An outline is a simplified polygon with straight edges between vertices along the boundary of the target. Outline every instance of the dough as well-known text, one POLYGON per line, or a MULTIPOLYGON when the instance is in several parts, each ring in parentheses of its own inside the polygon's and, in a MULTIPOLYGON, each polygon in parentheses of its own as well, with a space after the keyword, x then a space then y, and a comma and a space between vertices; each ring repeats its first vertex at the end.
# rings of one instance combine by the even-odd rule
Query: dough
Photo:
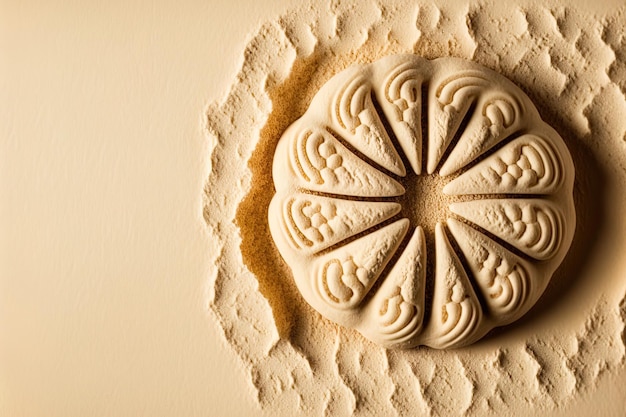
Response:
POLYGON ((406 348, 422 345, 443 349, 467 345, 481 338, 493 327, 505 325, 521 317, 534 305, 570 247, 575 227, 573 195, 574 165, 563 139, 542 120, 532 102, 518 87, 497 73, 469 61, 453 58, 442 58, 431 61, 411 55, 389 56, 372 64, 354 66, 332 77, 317 93, 305 114, 286 130, 279 141, 273 161, 273 178, 276 191, 269 208, 268 219, 274 243, 290 268, 303 299, 325 317, 341 325, 355 329, 374 342, 390 348, 406 348), (420 196, 433 202, 445 196, 459 200, 450 204, 448 221, 436 223, 433 252, 428 254, 424 229, 406 219, 397 197, 414 191, 402 186, 403 177, 435 174, 448 181, 439 195, 420 196), (434 271, 427 271, 427 257, 434 257, 434 271))

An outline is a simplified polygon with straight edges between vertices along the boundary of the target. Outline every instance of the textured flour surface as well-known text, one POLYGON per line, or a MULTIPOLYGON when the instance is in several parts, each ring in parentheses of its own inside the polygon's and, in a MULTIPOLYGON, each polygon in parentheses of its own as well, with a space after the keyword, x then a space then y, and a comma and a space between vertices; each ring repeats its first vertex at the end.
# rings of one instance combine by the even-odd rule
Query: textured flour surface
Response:
POLYGON ((417 4, 401 1, 370 2, 357 5, 336 2, 307 4, 263 25, 245 47, 242 66, 226 98, 207 109, 207 129, 212 148, 211 173, 206 184, 205 216, 215 247, 209 286, 209 309, 223 330, 224 339, 240 358, 261 407, 274 415, 488 415, 548 413, 565 408, 574 397, 591 394, 603 378, 623 370, 626 354, 626 263, 622 254, 626 241, 626 225, 622 213, 626 206, 626 75, 626 7, 605 15, 589 15, 561 6, 498 6, 487 2, 446 8, 425 2, 417 4), (518 323, 496 331, 476 345, 452 351, 436 351, 426 348, 403 351, 386 351, 358 335, 324 320, 301 300, 288 270, 274 248, 267 228, 267 208, 273 192, 270 170, 274 149, 282 131, 305 111, 314 93, 331 76, 354 62, 369 62, 394 53, 414 53, 428 58, 455 56, 473 60, 510 78, 529 95, 546 121, 562 135, 573 157, 576 169, 575 196, 578 228, 569 254, 538 304, 518 323))

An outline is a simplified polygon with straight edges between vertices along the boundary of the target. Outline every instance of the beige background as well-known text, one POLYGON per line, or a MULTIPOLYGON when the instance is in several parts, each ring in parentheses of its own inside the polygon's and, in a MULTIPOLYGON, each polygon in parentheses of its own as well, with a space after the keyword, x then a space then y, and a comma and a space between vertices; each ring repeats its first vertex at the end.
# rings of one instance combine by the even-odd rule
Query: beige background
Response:
MULTIPOLYGON (((202 112, 207 102, 223 97, 242 59, 242 51, 250 33, 262 23, 286 10, 288 1, 200 1, 181 4, 108 2, 43 2, 1 1, 0 9, 0 416, 175 415, 259 415, 246 376, 231 351, 222 343, 219 329, 207 312, 204 290, 207 280, 208 244, 201 214, 201 189, 207 174, 207 142, 202 131, 202 112)), ((618 415, 626 401, 626 376, 624 372, 617 378, 604 378, 598 391, 573 402, 561 415, 618 415)))

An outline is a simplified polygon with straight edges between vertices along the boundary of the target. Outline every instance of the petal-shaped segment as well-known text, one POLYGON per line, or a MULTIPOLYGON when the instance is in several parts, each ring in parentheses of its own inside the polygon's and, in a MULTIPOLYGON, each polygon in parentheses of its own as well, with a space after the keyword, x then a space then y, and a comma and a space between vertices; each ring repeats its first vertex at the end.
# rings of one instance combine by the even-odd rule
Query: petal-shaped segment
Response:
MULTIPOLYGON (((290 170, 286 172, 285 164, 274 163, 274 180, 277 190, 288 188, 289 182, 294 181, 296 186, 309 190, 333 194, 363 197, 382 197, 402 195, 405 189, 396 181, 368 164, 355 155, 329 133, 323 130, 314 130, 306 129, 288 137, 289 141, 280 143, 277 152, 285 152, 290 164, 290 170)), ((291 135, 292 129, 287 133, 291 135)))
POLYGON ((539 272, 527 261, 515 255, 481 233, 455 219, 449 219, 447 223, 450 231, 461 249, 489 309, 499 326, 512 321, 525 312, 528 302, 532 302, 531 295, 539 286, 543 290, 545 278, 538 276, 539 272), (531 276, 537 281, 534 286, 531 276))
POLYGON ((433 174, 441 159, 454 137, 468 111, 483 89, 489 86, 490 82, 482 71, 470 70, 445 76, 438 80, 434 80, 429 92, 429 103, 428 126, 429 136, 428 149, 427 172, 433 174))
POLYGON ((422 168, 422 87, 425 77, 419 66, 419 62, 405 62, 392 68, 382 84, 378 88, 378 93, 380 105, 406 157, 409 161, 414 172, 419 175, 422 168))
POLYGON ((526 134, 512 141, 446 185, 443 190, 448 195, 483 194, 529 194, 546 195, 555 193, 563 183, 564 175, 562 158, 558 153, 555 147, 546 140, 533 134, 526 134))
POLYGON ((410 348, 417 344, 417 336, 421 333, 424 315, 425 280, 426 268, 426 250, 424 233, 422 228, 418 226, 400 257, 368 304, 360 330, 365 336, 379 344, 388 347, 410 348))
POLYGON ((450 208, 453 213, 457 214, 479 226, 528 255, 536 259, 543 260, 552 258, 557 252, 561 244, 563 233, 563 215, 560 209, 551 202, 540 199, 519 199, 497 200, 488 199, 457 203, 451 204, 450 208))
POLYGON ((384 168, 400 176, 406 175, 406 170, 399 155, 394 147, 388 134, 373 103, 371 86, 365 78, 357 75, 345 84, 345 86, 334 99, 333 112, 333 118, 335 125, 331 127, 347 142, 368 158, 384 168))
POLYGON ((460 261, 451 247, 442 225, 438 223, 436 227, 436 256, 435 279, 431 319, 429 326, 427 339, 424 344, 437 348, 445 348, 456 347, 473 342, 478 333, 482 317, 482 309, 460 261))
POLYGON ((314 254, 376 225, 390 218, 399 212, 401 207, 398 203, 388 202, 370 202, 346 200, 301 193, 290 195, 276 195, 271 203, 279 206, 270 208, 270 227, 280 230, 288 244, 303 255, 314 254))
POLYGON ((407 231, 409 223, 408 219, 401 219, 376 231, 328 253, 315 260, 312 268, 310 269, 313 289, 317 298, 322 300, 328 308, 343 310, 352 309, 358 306, 376 281, 398 247, 407 231))
POLYGON ((469 163, 512 133, 523 125, 523 103, 514 93, 502 90, 492 90, 485 90, 479 98, 475 109, 466 127, 459 138, 458 142, 441 168, 440 175, 445 176, 452 174, 469 163))

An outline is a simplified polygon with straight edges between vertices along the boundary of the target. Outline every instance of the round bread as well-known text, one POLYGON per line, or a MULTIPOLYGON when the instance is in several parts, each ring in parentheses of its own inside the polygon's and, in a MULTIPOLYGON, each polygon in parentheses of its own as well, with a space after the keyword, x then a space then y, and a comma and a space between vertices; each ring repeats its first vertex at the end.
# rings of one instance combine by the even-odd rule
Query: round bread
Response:
MULTIPOLYGON (((285 131, 277 146, 273 162, 274 195, 268 213, 270 232, 279 252, 292 271, 297 287, 306 301, 323 316, 343 326, 356 329, 367 338, 386 347, 407 348, 422 345, 443 349, 471 344, 493 328, 513 322, 532 308, 570 247, 575 227, 573 195, 574 165, 562 138, 543 121, 529 98, 508 79, 473 62, 452 58, 442 58, 431 61, 411 55, 389 56, 371 64, 350 67, 329 80, 317 93, 305 114, 285 131), (403 218, 398 196, 414 192, 402 186, 402 177, 437 173, 447 182, 440 192, 458 200, 449 205, 449 218, 435 226, 434 253, 428 253, 423 228, 403 218), (434 270, 427 275, 427 257, 434 257, 434 270)), ((424 195, 425 199, 442 197, 424 195)))

